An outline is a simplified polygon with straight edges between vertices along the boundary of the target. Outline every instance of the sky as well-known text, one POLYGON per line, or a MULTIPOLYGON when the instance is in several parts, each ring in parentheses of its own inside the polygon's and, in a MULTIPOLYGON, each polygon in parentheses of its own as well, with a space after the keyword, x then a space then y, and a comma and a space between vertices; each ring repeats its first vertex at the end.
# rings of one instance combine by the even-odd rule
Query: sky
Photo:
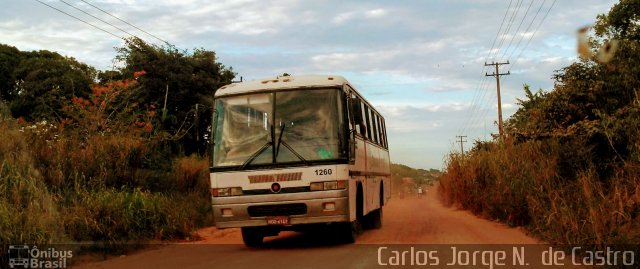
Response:
POLYGON ((0 43, 11 45, 23 51, 50 50, 71 57, 102 70, 110 70, 117 66, 115 48, 124 46, 123 37, 137 36, 150 43, 162 45, 165 40, 180 49, 202 48, 215 51, 220 62, 230 67, 245 80, 272 78, 285 72, 293 75, 324 74, 344 76, 379 110, 386 120, 391 161, 423 169, 442 169, 446 164, 447 153, 461 151, 456 136, 465 136, 464 150, 470 149, 474 141, 491 140, 491 134, 498 133, 496 79, 485 74, 495 72, 494 67, 485 67, 485 63, 510 62, 500 66, 500 73, 510 73, 500 78, 503 116, 504 121, 517 110, 517 98, 523 98, 523 84, 529 84, 532 90, 552 90, 554 72, 576 61, 576 29, 595 23, 596 15, 605 13, 617 2, 609 0, 433 0, 361 1, 343 0, 307 1, 289 0, 275 1, 229 0, 206 1, 198 0, 3 0, 0 6, 0 43))

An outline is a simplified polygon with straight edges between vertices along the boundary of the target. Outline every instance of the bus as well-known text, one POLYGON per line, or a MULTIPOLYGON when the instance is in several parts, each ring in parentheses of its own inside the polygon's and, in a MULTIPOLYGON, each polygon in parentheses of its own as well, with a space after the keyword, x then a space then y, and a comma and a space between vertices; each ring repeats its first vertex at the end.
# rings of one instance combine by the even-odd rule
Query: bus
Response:
POLYGON ((363 228, 380 228, 382 224, 382 208, 391 197, 390 164, 385 118, 342 76, 277 76, 277 78, 233 83, 219 88, 214 95, 212 127, 212 159, 210 169, 210 188, 215 225, 219 229, 240 227, 244 244, 249 247, 261 246, 265 236, 277 236, 281 231, 296 230, 328 225, 333 236, 353 243, 363 228))

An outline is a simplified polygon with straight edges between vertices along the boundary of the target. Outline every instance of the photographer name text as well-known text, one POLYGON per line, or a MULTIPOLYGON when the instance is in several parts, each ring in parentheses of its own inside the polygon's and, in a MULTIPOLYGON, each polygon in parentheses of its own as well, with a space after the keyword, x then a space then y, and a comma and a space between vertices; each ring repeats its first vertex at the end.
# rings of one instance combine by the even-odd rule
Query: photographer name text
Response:
POLYGON ((627 266, 635 264, 635 252, 626 250, 614 250, 608 247, 604 250, 589 250, 579 247, 574 247, 567 251, 548 247, 541 251, 531 251, 527 254, 527 247, 512 247, 508 249, 492 250, 469 250, 468 247, 462 248, 450 245, 445 251, 443 247, 436 249, 419 249, 415 247, 396 249, 392 247, 378 247, 377 251, 378 265, 383 266, 446 266, 457 267, 464 266, 484 268, 517 267, 524 267, 529 266, 533 263, 546 266, 560 266, 569 265, 580 266, 603 265, 612 266, 623 265, 627 266))

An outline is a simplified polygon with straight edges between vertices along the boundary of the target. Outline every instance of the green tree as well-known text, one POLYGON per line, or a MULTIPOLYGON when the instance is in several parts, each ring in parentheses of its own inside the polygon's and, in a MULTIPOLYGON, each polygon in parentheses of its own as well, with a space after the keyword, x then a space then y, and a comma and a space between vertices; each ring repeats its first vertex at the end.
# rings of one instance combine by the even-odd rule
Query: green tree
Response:
MULTIPOLYGON (((575 172, 587 166, 594 166, 602 178, 606 178, 613 168, 630 160, 636 159, 640 148, 638 141, 640 139, 638 126, 640 105, 640 51, 639 40, 640 27, 637 22, 640 17, 640 0, 623 0, 612 7, 608 14, 598 16, 594 29, 595 34, 590 39, 591 50, 595 56, 605 49, 617 46, 617 50, 611 50, 612 57, 606 62, 596 60, 596 56, 580 60, 556 72, 554 78, 556 82, 553 90, 547 93, 541 92, 534 94, 525 86, 528 99, 520 102, 521 107, 508 122, 509 132, 513 134, 525 134, 525 139, 536 139, 553 137, 561 141, 566 149, 560 159, 567 165, 565 170, 575 172)), ((574 173, 568 173, 564 176, 570 176, 574 173)))
POLYGON ((96 73, 95 69, 72 58, 62 56, 57 53, 44 50, 43 51, 23 52, 19 63, 13 71, 13 87, 9 92, 11 110, 14 117, 23 117, 28 120, 34 120, 63 118, 64 116, 61 112, 64 100, 70 100, 73 96, 86 97, 91 93, 90 87, 93 83, 96 73))
POLYGON ((124 67, 119 71, 126 76, 131 76, 137 72, 145 72, 138 79, 141 89, 136 98, 142 103, 155 104, 161 108, 158 118, 163 129, 173 134, 177 141, 175 151, 182 151, 186 154, 197 152, 202 153, 202 149, 206 148, 207 142, 205 138, 211 121, 211 112, 212 100, 215 90, 224 85, 231 83, 235 75, 231 68, 226 67, 217 60, 215 52, 202 49, 196 49, 191 52, 178 50, 174 47, 160 47, 148 44, 137 38, 128 39, 126 46, 117 49, 119 54, 116 59, 124 63, 124 67), (166 101, 166 110, 164 108, 166 101))
POLYGON ((12 101, 16 94, 15 93, 14 84, 15 86, 15 76, 14 71, 19 64, 21 60, 21 52, 16 48, 8 45, 0 44, 0 99, 3 99, 8 102, 12 101))
POLYGON ((526 99, 517 99, 519 107, 517 111, 508 119, 505 125, 505 130, 511 135, 529 136, 533 134, 539 134, 545 131, 538 129, 543 119, 541 119, 541 111, 546 103, 544 102, 545 100, 546 93, 541 89, 534 93, 530 89, 529 85, 525 84, 523 88, 525 92, 526 99))
POLYGON ((107 70, 105 71, 98 71, 97 75, 97 79, 98 81, 101 85, 105 85, 109 83, 110 82, 127 79, 126 78, 120 71, 112 70, 107 70))

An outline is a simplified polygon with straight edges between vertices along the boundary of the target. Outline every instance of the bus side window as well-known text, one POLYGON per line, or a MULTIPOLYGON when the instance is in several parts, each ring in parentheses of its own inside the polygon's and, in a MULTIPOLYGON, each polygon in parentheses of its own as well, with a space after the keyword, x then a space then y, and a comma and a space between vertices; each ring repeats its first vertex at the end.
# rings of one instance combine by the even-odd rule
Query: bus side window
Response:
POLYGON ((373 134, 373 139, 376 144, 380 144, 380 141, 378 133, 377 121, 377 117, 376 113, 372 110, 371 111, 371 121, 373 126, 372 130, 373 134))
POLYGON ((378 145, 382 146, 382 137, 380 134, 380 132, 379 117, 377 113, 375 113, 374 116, 375 122, 374 122, 376 133, 376 137, 378 145))
POLYGON ((386 128, 384 120, 384 118, 381 118, 381 124, 383 136, 384 146, 386 148, 388 148, 388 142, 387 137, 386 128))
POLYGON ((380 139, 380 144, 382 147, 386 147, 385 145, 384 132, 383 134, 382 123, 382 119, 380 115, 377 115, 377 120, 378 132, 380 139))
POLYGON ((369 109, 367 105, 363 103, 362 102, 363 109, 364 107, 363 112, 365 116, 364 119, 365 119, 364 123, 365 121, 366 138, 370 140, 372 140, 371 126, 372 126, 370 122, 369 109))
POLYGON ((352 95, 350 112, 353 118, 354 126, 356 133, 364 137, 366 136, 366 127, 364 123, 362 112, 362 103, 360 99, 356 96, 352 95))
POLYGON ((355 119, 354 104, 357 103, 353 93, 349 92, 347 102, 348 108, 349 129, 351 131, 358 133, 356 129, 357 120, 355 119))

